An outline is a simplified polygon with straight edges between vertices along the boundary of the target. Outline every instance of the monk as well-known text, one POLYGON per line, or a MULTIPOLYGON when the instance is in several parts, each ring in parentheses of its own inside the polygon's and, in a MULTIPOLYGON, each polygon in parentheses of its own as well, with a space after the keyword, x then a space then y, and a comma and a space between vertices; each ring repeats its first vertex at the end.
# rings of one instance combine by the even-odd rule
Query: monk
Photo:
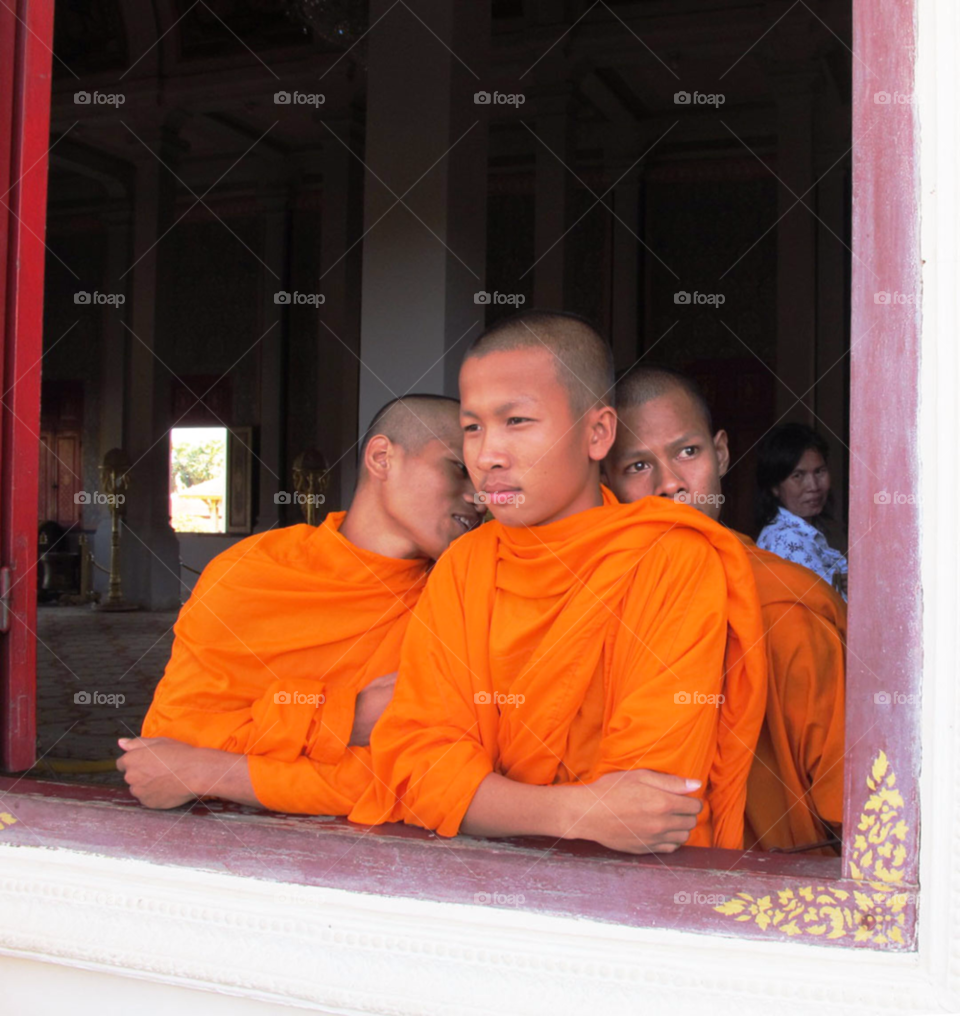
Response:
POLYGON ((117 763, 133 794, 148 808, 171 808, 206 795, 282 812, 347 815, 372 777, 369 733, 391 696, 403 638, 431 564, 455 538, 478 526, 484 509, 476 504, 464 465, 456 399, 411 395, 391 402, 377 414, 361 445, 360 478, 349 512, 332 512, 318 528, 301 524, 248 537, 214 559, 204 571, 177 621, 172 655, 143 724, 142 737, 120 740, 124 753, 117 763))
MULTIPOLYGON (((748 551, 762 606, 769 679, 766 714, 748 784, 745 845, 751 849, 799 851, 836 855, 841 831, 843 782, 846 608, 843 599, 811 570, 758 548, 746 535, 735 533, 748 551)), ((719 520, 723 500, 721 479, 730 467, 728 436, 724 430, 714 430, 709 408, 693 379, 666 368, 637 366, 619 380, 616 391, 616 406, 620 422, 617 438, 603 468, 607 482, 621 501, 635 501, 650 495, 682 501, 719 520)))
POLYGON ((660 500, 621 506, 600 483, 600 465, 615 440, 617 421, 608 396, 614 385, 609 347, 589 324, 569 314, 529 312, 501 321, 481 336, 468 353, 460 373, 464 458, 481 502, 488 504, 495 518, 456 542, 436 564, 406 636, 395 694, 370 738, 376 776, 350 815, 357 822, 405 821, 450 836, 459 833, 492 837, 528 835, 586 839, 630 853, 673 852, 683 844, 740 848, 746 781, 767 695, 760 615, 751 570, 741 542, 706 517, 660 500))

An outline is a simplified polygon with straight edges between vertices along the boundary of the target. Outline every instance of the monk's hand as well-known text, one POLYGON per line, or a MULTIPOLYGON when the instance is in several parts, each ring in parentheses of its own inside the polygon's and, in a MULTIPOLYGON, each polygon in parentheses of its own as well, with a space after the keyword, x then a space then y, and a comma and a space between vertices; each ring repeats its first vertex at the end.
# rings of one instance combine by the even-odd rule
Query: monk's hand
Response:
POLYGON ((647 770, 634 770, 608 774, 587 785, 575 786, 578 798, 571 817, 575 820, 566 837, 590 839, 614 850, 638 854, 653 853, 672 853, 686 842, 702 808, 702 802, 690 795, 701 786, 699 781, 647 770))
POLYGON ((373 728, 392 698, 397 677, 397 671, 375 679, 358 694, 355 707, 354 723, 349 743, 352 747, 368 745, 373 728))
POLYGON ((117 768, 122 773, 131 793, 147 808, 166 809, 177 807, 198 797, 189 787, 190 771, 196 753, 203 750, 175 740, 162 738, 121 738, 118 743, 125 753, 117 760, 117 768))

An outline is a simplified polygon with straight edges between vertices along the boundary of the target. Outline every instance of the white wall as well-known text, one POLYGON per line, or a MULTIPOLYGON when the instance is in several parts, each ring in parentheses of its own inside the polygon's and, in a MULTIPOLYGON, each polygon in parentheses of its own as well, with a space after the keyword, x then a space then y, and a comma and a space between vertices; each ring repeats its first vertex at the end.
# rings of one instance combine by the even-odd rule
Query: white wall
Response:
POLYGON ((0 1012, 8 1016, 103 1016, 107 1013, 133 1012, 138 1016, 168 1016, 172 1013, 181 1013, 185 1016, 278 1016, 292 1012, 289 1006, 163 984, 97 971, 66 967, 48 963, 0 956, 0 1012))

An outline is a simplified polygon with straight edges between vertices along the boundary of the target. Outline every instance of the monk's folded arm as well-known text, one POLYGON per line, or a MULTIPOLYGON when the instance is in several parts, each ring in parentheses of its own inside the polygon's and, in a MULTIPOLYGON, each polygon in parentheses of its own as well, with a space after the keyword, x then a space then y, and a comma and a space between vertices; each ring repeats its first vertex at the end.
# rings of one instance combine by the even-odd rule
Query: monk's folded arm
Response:
POLYGON ((373 730, 370 741, 375 779, 350 816, 352 820, 369 825, 400 820, 434 830, 443 836, 454 836, 481 783, 494 771, 493 761, 477 716, 477 692, 468 660, 464 604, 445 554, 434 568, 430 580, 413 613, 402 651, 400 667, 393 698, 373 730))
POLYGON ((176 774, 196 797, 214 797, 256 807, 260 805, 252 785, 246 756, 216 749, 204 748, 194 748, 176 774))
POLYGON ((372 772, 369 747, 350 747, 336 764, 319 763, 304 755, 291 762, 266 756, 250 755, 247 759, 252 790, 259 804, 269 810, 294 814, 308 814, 341 815, 349 813, 355 802, 343 789, 363 784, 372 772))
POLYGON ((643 768, 699 780, 705 785, 715 743, 718 702, 723 688, 727 628, 725 575, 718 556, 700 535, 686 530, 668 533, 648 554, 639 573, 645 578, 643 586, 636 584, 625 599, 615 642, 609 692, 612 707, 601 744, 598 774, 643 768))
POLYGON ((701 805, 697 799, 686 795, 697 788, 698 784, 660 773, 637 771, 610 774, 591 784, 556 784, 543 786, 520 783, 498 774, 489 774, 478 788, 460 826, 461 833, 494 838, 512 836, 541 835, 557 839, 587 839, 616 850, 634 853, 671 852, 683 844, 696 824, 701 805))
POLYGON ((491 773, 486 776, 477 789, 460 825, 460 831, 464 834, 491 838, 530 835, 541 835, 564 839, 584 816, 590 806, 582 800, 583 789, 572 785, 537 786, 518 782, 496 773, 491 773))
MULTIPOLYGON (((353 804, 340 788, 350 784, 350 778, 362 777, 369 772, 369 749, 352 749, 338 765, 324 765, 302 756, 291 762, 263 756, 247 756, 227 751, 167 742, 175 754, 159 761, 190 793, 199 798, 217 798, 255 807, 290 813, 315 814, 345 814, 353 804)), ((164 749, 154 746, 149 749, 151 756, 159 756, 164 749)))
POLYGON ((312 725, 322 721, 331 753, 322 761, 334 763, 348 746, 354 721, 355 689, 324 681, 322 673, 305 677, 281 677, 271 669, 271 657, 253 655, 242 635, 252 605, 223 580, 223 575, 234 575, 232 565, 218 560, 209 565, 175 624, 175 641, 169 661, 143 725, 143 736, 173 738, 193 745, 249 755, 289 754, 290 743, 298 751, 312 725))

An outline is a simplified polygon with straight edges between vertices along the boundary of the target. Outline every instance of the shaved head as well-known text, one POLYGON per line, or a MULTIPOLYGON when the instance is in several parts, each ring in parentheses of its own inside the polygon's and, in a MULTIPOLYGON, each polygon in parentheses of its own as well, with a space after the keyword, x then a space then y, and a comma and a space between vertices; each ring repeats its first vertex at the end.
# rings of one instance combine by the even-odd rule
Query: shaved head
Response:
POLYGON ((474 501, 474 490, 463 461, 463 437, 459 419, 459 402, 455 399, 429 394, 409 394, 387 403, 375 415, 364 436, 361 447, 357 484, 351 506, 340 526, 340 534, 354 544, 387 557, 437 559, 452 541, 479 524, 485 509, 474 501))
POLYGON ((678 389, 686 393, 704 418, 709 433, 713 433, 712 414, 699 386, 692 377, 667 367, 638 365, 627 371, 616 383, 615 396, 615 405, 618 410, 638 408, 653 399, 661 397, 678 389))
POLYGON ((437 439, 455 449, 459 449, 462 442, 459 423, 459 401, 450 397, 428 394, 411 394, 393 400, 384 405, 375 415, 363 437, 359 452, 359 458, 361 463, 370 440, 377 435, 382 435, 412 455, 418 455, 431 440, 437 439))
POLYGON ((567 391, 574 415, 579 416, 595 406, 612 404, 612 391, 614 382, 612 354, 609 344, 589 322, 579 316, 562 312, 548 312, 532 310, 513 315, 498 322, 478 337, 469 350, 466 359, 481 357, 493 352, 526 349, 544 349, 553 355, 557 379, 567 391))

